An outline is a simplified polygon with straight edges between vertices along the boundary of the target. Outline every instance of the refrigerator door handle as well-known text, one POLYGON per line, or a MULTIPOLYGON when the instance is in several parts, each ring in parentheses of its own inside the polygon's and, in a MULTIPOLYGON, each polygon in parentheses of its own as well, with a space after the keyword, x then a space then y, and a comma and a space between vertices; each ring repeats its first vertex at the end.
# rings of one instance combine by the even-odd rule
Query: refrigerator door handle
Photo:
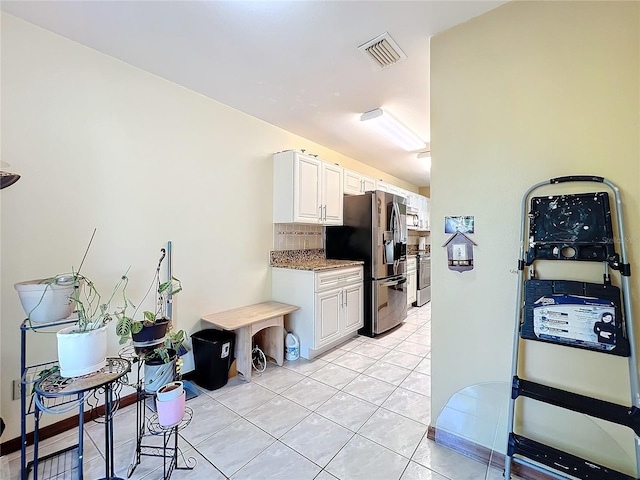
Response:
POLYGON ((395 279, 387 282, 381 283, 380 282, 380 286, 387 287, 400 285, 406 283, 407 281, 406 277, 402 277, 404 278, 395 279))

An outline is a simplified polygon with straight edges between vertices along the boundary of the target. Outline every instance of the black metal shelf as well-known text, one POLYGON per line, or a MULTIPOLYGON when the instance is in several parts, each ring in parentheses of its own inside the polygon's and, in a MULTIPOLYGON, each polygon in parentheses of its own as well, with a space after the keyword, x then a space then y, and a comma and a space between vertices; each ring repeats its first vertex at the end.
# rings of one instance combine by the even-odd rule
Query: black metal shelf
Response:
MULTIPOLYGON (((75 459, 77 463, 77 451, 78 445, 64 449, 39 459, 33 458, 28 460, 26 448, 28 443, 27 418, 32 415, 35 417, 36 409, 34 393, 35 383, 58 366, 58 361, 52 361, 34 364, 28 364, 27 355, 27 333, 48 329, 55 329, 76 323, 77 319, 71 318, 50 322, 40 323, 31 321, 27 318, 20 323, 21 341, 21 357, 20 372, 21 378, 20 382, 21 418, 21 450, 20 479, 27 480, 27 479, 35 461, 43 460, 43 464, 38 466, 38 470, 41 470, 47 479, 46 473, 54 462, 58 463, 60 459, 55 457, 62 455, 67 462, 69 458, 69 450, 76 449, 75 459)), ((72 403, 78 401, 77 395, 66 395, 61 397, 43 399, 43 406, 48 410, 56 410, 71 407, 72 403)), ((38 477, 38 472, 34 472, 34 476, 38 477)), ((37 437, 34 431, 34 442, 37 437)))

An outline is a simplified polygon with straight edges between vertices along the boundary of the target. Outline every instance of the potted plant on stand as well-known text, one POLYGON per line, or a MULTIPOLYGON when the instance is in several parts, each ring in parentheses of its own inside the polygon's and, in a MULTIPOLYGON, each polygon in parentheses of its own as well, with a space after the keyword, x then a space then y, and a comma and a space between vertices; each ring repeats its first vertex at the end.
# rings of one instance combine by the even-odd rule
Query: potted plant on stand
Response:
POLYGON ((166 251, 162 248, 162 254, 159 260, 152 283, 142 301, 143 302, 151 289, 154 285, 157 293, 155 311, 143 311, 143 320, 134 320, 139 308, 134 311, 132 318, 126 315, 127 306, 135 307, 126 296, 126 292, 123 290, 124 306, 114 314, 118 319, 116 327, 116 333, 120 338, 120 344, 124 344, 131 338, 137 353, 141 353, 163 343, 170 326, 171 319, 167 316, 167 307, 172 300, 172 296, 180 292, 182 288, 180 280, 174 277, 165 282, 160 283, 160 271, 162 263, 166 255, 166 251))
POLYGON ((145 390, 150 393, 154 393, 163 386, 175 380, 180 371, 181 361, 179 357, 179 353, 182 348, 185 335, 183 330, 169 333, 163 344, 144 354, 144 380, 145 390))
POLYGON ((104 303, 93 282, 86 277, 79 275, 74 275, 75 281, 74 292, 72 300, 76 306, 78 320, 76 324, 57 331, 58 351, 58 358, 61 377, 73 377, 85 375, 99 370, 106 365, 107 347, 107 325, 113 318, 110 309, 111 302, 121 286, 125 287, 128 280, 125 272, 116 285, 110 297, 104 303))
POLYGON ((33 323, 52 323, 69 318, 75 324, 57 331, 59 368, 61 376, 66 377, 82 376, 99 370, 106 364, 107 348, 107 324, 112 320, 111 303, 121 287, 125 290, 127 281, 126 271, 120 278, 107 301, 103 302, 102 298, 92 281, 80 273, 96 232, 95 228, 77 271, 44 279, 17 283, 15 287, 28 318, 29 325, 33 327, 33 323), (77 320, 70 316, 76 310, 77 320))
POLYGON ((69 317, 73 312, 75 308, 75 303, 73 299, 74 291, 79 279, 75 276, 71 275, 57 275, 57 276, 49 278, 20 282, 14 285, 30 325, 33 323, 45 323, 58 321, 69 317))
POLYGON ((62 377, 73 377, 85 375, 99 370, 106 364, 107 348, 107 324, 112 320, 111 303, 120 288, 126 286, 127 279, 126 274, 122 276, 115 286, 109 298, 104 303, 93 281, 78 272, 74 272, 45 279, 17 283, 15 287, 19 295, 29 323, 51 323, 68 318, 73 321, 71 314, 75 311, 78 317, 74 324, 57 331, 57 344, 60 373, 62 377))
POLYGON ((133 305, 126 297, 126 293, 123 289, 124 307, 115 313, 118 320, 116 326, 116 332, 120 339, 120 344, 124 344, 131 339, 136 353, 143 358, 144 362, 145 389, 150 392, 154 392, 160 387, 174 379, 178 370, 177 362, 178 352, 182 346, 185 336, 185 331, 171 332, 171 319, 168 315, 167 308, 171 303, 173 295, 177 294, 183 289, 180 280, 174 277, 165 282, 160 282, 160 269, 166 253, 164 248, 161 254, 152 283, 147 293, 155 286, 156 296, 156 307, 154 311, 143 311, 143 320, 134 320, 138 308, 131 317, 127 316, 126 308, 133 305))

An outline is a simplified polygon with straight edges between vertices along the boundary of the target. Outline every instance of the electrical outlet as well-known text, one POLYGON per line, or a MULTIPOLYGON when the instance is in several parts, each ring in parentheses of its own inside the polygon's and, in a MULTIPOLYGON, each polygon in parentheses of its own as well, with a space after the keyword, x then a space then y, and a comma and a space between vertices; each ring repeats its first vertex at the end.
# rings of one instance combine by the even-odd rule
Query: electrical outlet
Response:
POLYGON ((12 381, 12 400, 16 400, 20 399, 21 395, 21 381, 22 380, 18 379, 12 381))

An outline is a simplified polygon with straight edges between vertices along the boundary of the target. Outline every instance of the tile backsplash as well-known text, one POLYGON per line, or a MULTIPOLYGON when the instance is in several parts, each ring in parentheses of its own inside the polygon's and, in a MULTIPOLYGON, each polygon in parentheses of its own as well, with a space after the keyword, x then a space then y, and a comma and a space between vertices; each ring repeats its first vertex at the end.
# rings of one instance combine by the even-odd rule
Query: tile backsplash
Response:
MULTIPOLYGON (((322 225, 291 224, 274 224, 274 251, 297 250, 307 250, 324 249, 324 228, 322 225)), ((426 242, 429 246, 431 242, 430 233, 428 232, 409 230, 408 233, 407 244, 408 250, 417 251, 420 236, 426 236, 426 242)))
POLYGON ((274 250, 302 250, 319 249, 323 248, 323 225, 283 224, 274 224, 274 250))

